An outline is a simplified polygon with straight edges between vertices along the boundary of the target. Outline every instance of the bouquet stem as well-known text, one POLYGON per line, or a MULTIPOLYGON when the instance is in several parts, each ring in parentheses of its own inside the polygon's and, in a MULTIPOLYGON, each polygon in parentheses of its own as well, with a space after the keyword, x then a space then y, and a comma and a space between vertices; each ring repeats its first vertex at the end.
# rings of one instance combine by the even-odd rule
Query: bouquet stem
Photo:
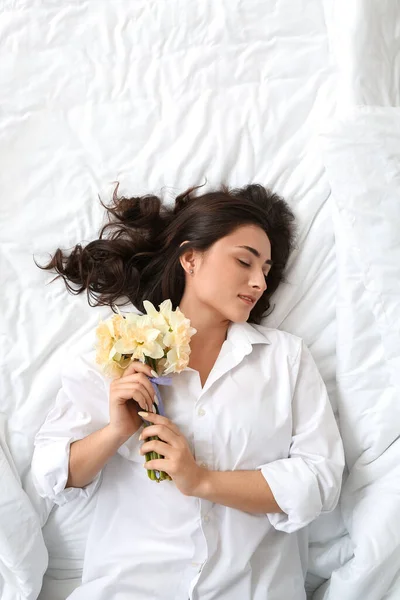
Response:
MULTIPOLYGON (((150 479, 155 481, 158 483, 163 480, 173 480, 168 474, 163 471, 153 470, 148 469, 147 472, 150 479)), ((147 463, 150 459, 151 460, 163 459, 165 457, 154 451, 148 453, 145 455, 147 463)), ((146 363, 150 365, 156 371, 156 361, 150 357, 146 357, 146 363)), ((159 436, 153 436, 147 439, 150 440, 160 440, 159 436)), ((160 414, 156 402, 154 405, 157 414, 160 414)), ((152 424, 145 421, 143 425, 146 427, 152 424)))
MULTIPOLYGON (((150 479, 155 481, 158 483, 163 480, 172 480, 168 474, 163 471, 153 470, 148 469, 147 472, 150 479)), ((153 460, 162 459, 165 457, 154 451, 152 451, 145 454, 146 462, 153 460)), ((153 440, 160 440, 159 436, 153 436, 149 438, 148 437, 148 441, 153 440)), ((144 425, 146 427, 152 424, 145 422, 144 425)), ((156 409, 157 411, 157 406, 156 409)))

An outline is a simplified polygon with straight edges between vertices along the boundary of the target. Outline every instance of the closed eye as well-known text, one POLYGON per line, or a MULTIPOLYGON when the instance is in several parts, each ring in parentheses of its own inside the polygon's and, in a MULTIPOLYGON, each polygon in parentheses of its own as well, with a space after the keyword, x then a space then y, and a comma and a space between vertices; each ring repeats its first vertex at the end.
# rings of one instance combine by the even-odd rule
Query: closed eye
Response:
MULTIPOLYGON (((243 266, 250 267, 251 265, 239 259, 237 259, 239 263, 241 263, 243 266)), ((268 275, 269 274, 264 274, 265 279, 267 279, 268 275)))

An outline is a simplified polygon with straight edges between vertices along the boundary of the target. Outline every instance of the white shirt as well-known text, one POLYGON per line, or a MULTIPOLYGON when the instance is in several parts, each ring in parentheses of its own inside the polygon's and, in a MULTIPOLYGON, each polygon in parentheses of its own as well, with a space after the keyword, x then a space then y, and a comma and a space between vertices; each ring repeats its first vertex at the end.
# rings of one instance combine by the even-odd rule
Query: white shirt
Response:
POLYGON ((172 374, 172 386, 160 386, 166 414, 180 429, 187 439, 197 463, 216 471, 260 469, 283 513, 253 514, 181 494, 172 481, 153 482, 143 467, 144 457, 139 455, 141 427, 107 464, 93 482, 83 489, 64 489, 68 475, 69 444, 104 426, 108 421, 109 382, 94 361, 94 352, 66 365, 56 403, 36 437, 32 467, 35 484, 39 493, 60 505, 72 498, 96 493, 97 500, 86 548, 81 586, 69 596, 69 600, 304 600, 304 580, 306 569, 307 530, 303 528, 321 513, 333 511, 338 501, 344 462, 342 442, 324 384, 309 350, 300 338, 282 331, 248 323, 231 323, 217 359, 202 389, 198 371, 188 367, 179 374, 172 374))

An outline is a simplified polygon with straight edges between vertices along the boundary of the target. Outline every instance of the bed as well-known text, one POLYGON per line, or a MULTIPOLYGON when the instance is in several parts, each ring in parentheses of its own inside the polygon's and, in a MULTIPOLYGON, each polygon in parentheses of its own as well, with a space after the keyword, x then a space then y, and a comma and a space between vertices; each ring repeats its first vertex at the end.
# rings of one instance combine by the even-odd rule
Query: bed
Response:
POLYGON ((59 391, 63 365, 70 358, 93 348, 96 323, 111 312, 107 307, 89 307, 86 296, 71 296, 59 280, 37 268, 58 247, 67 249, 96 237, 105 215, 98 196, 107 203, 117 180, 122 194, 159 193, 167 203, 187 187, 206 182, 205 190, 224 182, 234 186, 254 181, 269 186, 286 198, 295 211, 299 226, 298 244, 289 262, 288 280, 274 295, 275 310, 263 322, 301 336, 309 347, 324 378, 344 442, 347 463, 340 502, 335 511, 318 519, 308 528, 307 595, 314 600, 394 600, 400 598, 400 529, 395 526, 400 508, 400 232, 400 0, 263 0, 148 1, 138 0, 0 0, 0 168, 1 213, 0 256, 2 295, 0 426, 0 596, 2 600, 63 600, 79 584, 91 511, 90 502, 72 502, 57 508, 36 495, 30 472, 34 437, 59 391))

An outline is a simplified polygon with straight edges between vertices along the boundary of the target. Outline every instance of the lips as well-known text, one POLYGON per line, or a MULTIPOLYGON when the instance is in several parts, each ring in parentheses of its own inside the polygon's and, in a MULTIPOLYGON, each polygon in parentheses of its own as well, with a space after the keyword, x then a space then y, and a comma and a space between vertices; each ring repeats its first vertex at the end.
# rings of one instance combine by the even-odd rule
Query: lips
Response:
POLYGON ((243 301, 247 303, 246 304, 250 306, 254 304, 255 302, 254 300, 249 297, 241 295, 237 296, 243 301))

